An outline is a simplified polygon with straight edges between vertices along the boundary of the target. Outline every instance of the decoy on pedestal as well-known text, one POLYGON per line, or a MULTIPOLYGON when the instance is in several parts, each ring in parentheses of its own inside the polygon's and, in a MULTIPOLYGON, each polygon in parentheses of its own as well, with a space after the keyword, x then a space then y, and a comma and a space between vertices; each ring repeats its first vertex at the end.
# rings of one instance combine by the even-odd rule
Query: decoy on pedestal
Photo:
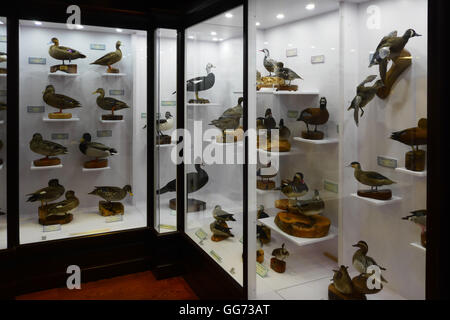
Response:
POLYGON ((157 135, 156 140, 156 144, 158 145, 171 144, 171 136, 166 135, 161 132, 166 131, 167 131, 172 129, 174 125, 174 121, 173 117, 170 112, 166 112, 165 115, 165 119, 160 119, 159 116, 156 121, 157 135))
POLYGON ((222 210, 221 205, 216 205, 213 211, 213 216, 215 220, 214 222, 210 224, 210 229, 213 234, 211 238, 212 241, 217 242, 224 240, 229 237, 234 237, 230 230, 232 229, 228 227, 226 221, 236 221, 233 216, 234 215, 222 210))
POLYGON ((412 210, 411 215, 401 218, 404 220, 411 221, 418 225, 421 229, 421 243, 423 247, 426 247, 426 237, 427 217, 427 210, 426 209, 413 211, 412 210))
POLYGON ((259 51, 264 53, 265 56, 264 57, 263 64, 265 68, 269 73, 269 77, 271 77, 273 75, 271 74, 275 72, 275 67, 277 63, 277 61, 271 58, 270 57, 270 53, 268 49, 261 49, 263 50, 259 50, 259 51))
POLYGON ((222 136, 217 137, 216 141, 225 143, 230 141, 233 142, 239 141, 239 137, 243 137, 242 134, 236 133, 235 131, 239 128, 240 124, 240 120, 243 114, 243 110, 242 103, 244 99, 241 96, 238 100, 238 104, 235 106, 226 110, 219 119, 211 121, 209 125, 213 125, 222 131, 222 136), (226 130, 234 130, 233 133, 227 133, 226 130), (228 135, 232 137, 232 139, 227 139, 228 135))
POLYGON ((77 108, 81 108, 80 102, 74 99, 69 97, 62 94, 56 94, 55 89, 53 85, 48 85, 43 93, 43 99, 45 103, 54 108, 59 109, 59 112, 49 113, 48 116, 51 119, 68 119, 72 118, 72 113, 63 113, 62 110, 77 108))
POLYGON ((296 121, 301 121, 305 123, 307 127, 307 131, 302 131, 302 136, 304 139, 315 140, 322 140, 324 137, 324 133, 316 130, 318 125, 323 125, 327 123, 329 119, 329 113, 327 109, 327 101, 325 97, 320 98, 320 108, 308 108, 301 112, 300 116, 296 121), (310 131, 309 125, 314 125, 315 127, 314 132, 310 131))
POLYGON ((259 205, 258 208, 257 215, 257 219, 264 219, 269 217, 269 216, 265 211, 265 207, 263 205, 259 205))
POLYGON ((110 156, 115 155, 118 153, 116 149, 107 146, 101 143, 91 141, 91 136, 89 133, 85 133, 82 138, 79 145, 79 150, 87 156, 96 158, 94 160, 85 162, 84 167, 89 169, 96 168, 104 168, 108 166, 108 159, 104 159, 110 156))
POLYGON ((314 190, 314 195, 311 199, 305 200, 300 200, 296 201, 295 207, 299 210, 299 213, 303 215, 308 217, 321 214, 324 211, 325 205, 324 201, 321 199, 320 194, 318 190, 314 190))
POLYGON ((32 138, 29 144, 31 150, 36 153, 46 157, 44 158, 32 161, 36 167, 49 166, 53 166, 61 164, 61 160, 57 157, 53 158, 48 157, 66 154, 69 152, 66 147, 54 142, 46 140, 43 140, 42 135, 38 133, 35 133, 32 138))
POLYGON ((304 180, 304 175, 300 172, 297 172, 292 180, 283 180, 281 186, 281 191, 285 196, 291 200, 295 200, 294 204, 294 206, 297 201, 297 198, 301 197, 308 193, 309 190, 304 180))
MULTIPOLYGON (((372 257, 367 256, 368 250, 368 244, 364 241, 360 241, 352 246, 359 248, 354 254, 352 258, 352 262, 353 266, 360 274, 365 276, 373 274, 370 272, 369 274, 368 269, 369 267, 374 266, 378 267, 380 271, 385 271, 386 269, 378 265, 372 257)), ((379 280, 383 282, 387 283, 386 279, 380 273, 379 276, 380 276, 379 280)))
POLYGON ((351 295, 353 292, 353 285, 350 277, 348 273, 348 267, 341 265, 340 269, 338 270, 333 270, 334 274, 332 279, 334 287, 340 292, 346 295, 351 295))
MULTIPOLYGON (((202 76, 187 80, 187 92, 195 92, 195 99, 188 100, 190 104, 207 104, 211 102, 207 99, 199 98, 198 93, 200 91, 205 91, 213 87, 215 83, 215 75, 210 70, 216 67, 209 62, 206 66, 206 70, 207 76, 202 76)), ((176 92, 172 93, 175 94, 176 92)))
POLYGON ((257 181, 257 188, 260 190, 271 190, 275 189, 275 181, 269 180, 272 178, 276 177, 278 173, 278 169, 274 166, 272 166, 272 162, 269 162, 266 167, 264 167, 257 169, 257 177, 262 179, 258 180, 257 181))
POLYGON ((122 203, 118 202, 124 199, 128 195, 133 196, 132 190, 130 185, 126 185, 122 188, 111 186, 96 186, 94 190, 88 194, 92 195, 96 195, 102 198, 107 201, 99 201, 99 210, 102 216, 108 216, 120 214, 123 215, 124 213, 124 207, 122 203))
POLYGON ((102 120, 108 120, 112 121, 117 120, 121 120, 123 119, 123 115, 115 115, 114 112, 120 110, 128 108, 131 108, 126 103, 114 98, 110 97, 105 97, 105 92, 103 88, 98 88, 97 90, 92 93, 93 94, 101 94, 97 97, 96 102, 99 107, 104 110, 111 111, 111 114, 103 115, 102 116, 102 120))
POLYGON ((390 200, 392 197, 392 193, 390 189, 382 190, 378 190, 378 187, 397 183, 384 176, 376 172, 370 171, 363 171, 361 166, 359 162, 352 162, 348 167, 354 168, 354 176, 359 183, 372 187, 370 190, 358 190, 358 196, 370 198, 380 200, 390 200))
POLYGON ((288 258, 289 254, 288 250, 286 250, 284 242, 281 248, 274 249, 272 252, 271 264, 270 265, 273 270, 279 273, 284 273, 286 269, 286 263, 284 260, 288 258))
POLYGON ((47 207, 47 213, 45 217, 43 216, 39 218, 39 223, 43 225, 64 224, 68 223, 73 220, 73 215, 68 212, 78 207, 79 205, 79 199, 75 196, 75 192, 71 190, 68 190, 65 195, 66 199, 60 202, 56 203, 49 204, 47 207))
POLYGON ((285 81, 289 81, 290 82, 286 85, 278 86, 277 91, 282 90, 293 91, 297 91, 299 86, 295 85, 291 85, 291 81, 294 80, 299 79, 303 80, 304 79, 291 69, 284 67, 284 64, 281 62, 277 62, 275 66, 275 75, 285 81))
POLYGON ((120 73, 120 70, 112 67, 111 65, 112 65, 118 62, 122 59, 122 51, 120 50, 120 46, 122 45, 121 41, 117 41, 115 46, 116 50, 105 55, 98 59, 92 63, 91 64, 99 65, 108 67, 107 72, 108 73, 120 73))
POLYGON ((405 158, 405 166, 408 170, 417 171, 425 171, 425 162, 426 154, 424 150, 419 150, 419 145, 427 145, 427 119, 419 119, 418 127, 412 128, 397 132, 392 133, 391 138, 396 141, 400 142, 411 147, 412 151, 406 153, 405 158))
POLYGON ((70 64, 72 60, 80 59, 86 58, 86 56, 78 51, 74 49, 68 47, 60 46, 58 38, 53 37, 50 42, 54 44, 50 46, 48 53, 52 57, 58 60, 62 60, 62 65, 51 66, 50 72, 53 73, 59 70, 68 73, 77 73, 77 65, 70 64), (69 60, 69 65, 65 65, 65 60, 69 60))

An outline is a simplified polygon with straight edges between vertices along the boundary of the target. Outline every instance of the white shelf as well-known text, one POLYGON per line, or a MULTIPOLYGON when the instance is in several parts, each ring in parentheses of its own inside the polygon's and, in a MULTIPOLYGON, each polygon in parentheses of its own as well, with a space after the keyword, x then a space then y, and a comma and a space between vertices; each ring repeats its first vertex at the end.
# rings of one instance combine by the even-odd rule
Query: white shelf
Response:
POLYGON ((214 145, 223 146, 234 146, 243 147, 244 145, 243 141, 240 141, 227 143, 217 142, 214 138, 212 141, 211 139, 211 143, 214 145))
POLYGON ((80 75, 79 73, 74 73, 74 74, 62 72, 56 72, 54 73, 48 73, 48 76, 52 76, 65 77, 76 77, 80 75))
POLYGON ((32 160, 30 169, 33 170, 42 170, 55 169, 62 168, 63 166, 62 164, 51 166, 35 166, 32 160))
POLYGON ((332 138, 319 140, 312 140, 306 139, 299 137, 295 137, 293 138, 296 142, 297 141, 305 143, 317 145, 334 144, 338 144, 339 142, 340 141, 336 138, 332 138))
POLYGON ((75 117, 73 116, 72 118, 68 119, 52 119, 48 118, 48 115, 47 115, 43 117, 43 121, 46 122, 69 122, 80 121, 80 118, 75 116, 75 117))
POLYGON ((100 116, 99 121, 102 123, 108 124, 113 123, 123 123, 125 120, 124 119, 120 120, 103 120, 100 116))
POLYGON ((403 167, 400 167, 395 169, 396 171, 401 173, 410 175, 423 178, 427 176, 427 170, 419 172, 415 171, 409 170, 403 167))
POLYGON ((257 149, 260 154, 264 154, 268 156, 280 156, 278 157, 285 156, 298 155, 303 153, 298 149, 296 148, 290 148, 292 149, 288 152, 271 152, 265 151, 261 149, 257 149))
POLYGON ((4 73, 0 74, 0 78, 6 78, 7 76, 7 74, 2 74, 4 73))
POLYGON ((264 190, 256 189, 258 195, 267 195, 272 194, 279 193, 282 191, 278 190, 264 190))
POLYGON ((376 206, 380 206, 387 205, 397 202, 401 201, 402 199, 401 197, 393 196, 392 197, 390 200, 379 200, 363 197, 358 196, 356 193, 352 193, 351 196, 365 201, 376 206))
POLYGON ((211 107, 216 107, 220 106, 219 104, 215 103, 199 104, 201 103, 187 103, 188 108, 190 106, 196 107, 200 106, 211 107))
MULTIPOLYGON (((330 201, 339 199, 339 195, 336 193, 324 190, 319 190, 319 192, 320 196, 323 201, 330 201)), ((282 198, 286 198, 285 197, 282 193, 281 190, 264 190, 256 189, 258 195, 264 196, 272 194, 279 193, 282 198)), ((305 196, 304 199, 307 199, 307 196, 305 196)))
POLYGON ((171 148, 176 146, 178 144, 174 143, 170 143, 172 144, 164 144, 160 145, 156 144, 155 146, 159 148, 171 148))
POLYGON ((99 168, 86 168, 82 167, 82 171, 85 172, 90 172, 101 171, 108 170, 112 169, 108 166, 109 167, 99 168))
POLYGON ((275 217, 269 217, 267 218, 257 220, 271 229, 275 232, 294 243, 298 246, 304 246, 313 244, 329 240, 335 238, 337 235, 337 229, 331 225, 328 235, 324 237, 320 238, 301 238, 292 236, 286 233, 280 229, 278 227, 275 223, 275 217))
POLYGON ((413 242, 414 243, 410 243, 410 245, 419 249, 425 252, 426 252, 426 248, 421 245, 421 244, 413 242))
POLYGON ((102 76, 105 77, 123 77, 127 75, 124 73, 103 73, 102 76))
POLYGON ((260 89, 262 90, 257 91, 257 94, 264 94, 283 95, 306 95, 304 96, 313 95, 319 95, 319 91, 318 90, 300 91, 276 91, 275 89, 265 88, 260 89))

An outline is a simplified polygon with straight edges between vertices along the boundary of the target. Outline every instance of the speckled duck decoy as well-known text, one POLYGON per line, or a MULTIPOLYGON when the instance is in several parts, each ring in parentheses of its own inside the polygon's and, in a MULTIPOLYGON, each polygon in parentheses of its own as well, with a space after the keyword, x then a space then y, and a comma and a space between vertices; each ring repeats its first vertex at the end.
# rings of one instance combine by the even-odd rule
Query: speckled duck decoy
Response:
POLYGON ((281 62, 277 62, 276 66, 275 67, 275 75, 281 79, 289 81, 289 86, 291 85, 291 81, 294 80, 299 79, 303 80, 304 79, 291 69, 284 67, 284 64, 281 62))
POLYGON ((259 50, 259 51, 264 53, 264 59, 263 64, 265 68, 269 73, 269 76, 272 76, 272 74, 275 70, 275 67, 277 63, 277 61, 271 58, 270 57, 270 53, 268 49, 261 49, 263 50, 259 50))
POLYGON ((325 202, 321 199, 320 194, 318 190, 314 190, 314 195, 311 199, 305 200, 300 200, 296 201, 296 205, 295 206, 299 209, 302 214, 306 216, 310 216, 317 215, 323 213, 325 206, 325 202))
POLYGON ((289 254, 288 250, 285 249, 285 244, 283 243, 281 248, 274 249, 272 252, 272 257, 273 255, 276 259, 284 261, 288 256, 289 258, 289 254))
POLYGON ((48 183, 48 187, 43 188, 38 190, 33 193, 26 195, 30 197, 26 201, 30 202, 41 201, 42 205, 52 201, 56 200, 64 194, 65 190, 65 188, 61 185, 59 183, 58 179, 51 179, 48 183))
POLYGON ((124 199, 127 195, 133 196, 132 190, 130 185, 126 185, 122 188, 111 186, 96 186, 94 190, 88 194, 92 195, 96 195, 102 198, 108 202, 116 201, 120 201, 124 199))
MULTIPOLYGON (((195 164, 196 172, 191 172, 186 175, 186 180, 187 192, 190 193, 198 191, 206 185, 209 179, 207 172, 203 169, 201 164, 195 164)), ((169 192, 176 192, 176 178, 168 183, 162 188, 156 191, 157 195, 163 194, 169 192)))
POLYGON ((86 56, 78 51, 74 49, 62 46, 59 46, 59 40, 55 37, 50 40, 54 43, 53 44, 49 49, 49 55, 55 59, 60 60, 62 60, 64 66, 64 64, 65 60, 69 60, 69 64, 73 60, 75 60, 81 58, 86 58, 86 56))
POLYGON ((320 98, 320 107, 318 108, 309 108, 302 111, 299 118, 298 117, 297 121, 301 121, 305 123, 307 127, 307 131, 309 132, 309 125, 314 125, 315 127, 315 131, 317 131, 317 127, 318 125, 322 125, 328 122, 329 118, 329 113, 327 109, 327 101, 325 97, 320 98))
POLYGON ((82 107, 78 101, 62 94, 57 94, 55 93, 55 89, 53 85, 48 85, 43 93, 43 99, 45 103, 54 108, 59 109, 59 113, 62 113, 62 110, 82 107))
POLYGON ((384 86, 383 81, 380 80, 376 81, 374 85, 370 87, 366 87, 365 85, 375 80, 377 76, 375 75, 371 75, 366 78, 357 88, 357 93, 354 99, 352 100, 351 105, 348 109, 348 111, 354 109, 354 119, 357 126, 359 125, 359 118, 363 116, 364 112, 364 108, 375 96, 378 90, 384 86), (358 114, 361 109, 361 115, 358 114))
MULTIPOLYGON (((386 269, 378 265, 373 258, 367 256, 368 250, 368 246, 366 242, 364 241, 360 241, 356 244, 352 246, 355 247, 359 248, 354 254, 352 258, 353 267, 360 273, 363 274, 367 274, 367 268, 370 266, 377 266, 381 269, 379 270, 385 271, 386 269)), ((381 274, 381 281, 386 282, 387 284, 387 282, 381 274)))
POLYGON ((356 180, 360 182, 360 183, 371 187, 371 191, 375 188, 377 191, 379 186, 380 187, 386 185, 391 185, 396 183, 388 178, 376 172, 368 171, 363 171, 361 166, 360 163, 356 162, 352 162, 349 167, 355 168, 354 175, 356 179, 356 180))
POLYGON ((165 119, 157 119, 156 121, 156 125, 157 131, 160 135, 164 135, 162 133, 163 131, 167 131, 172 129, 174 125, 174 121, 173 117, 170 112, 166 112, 165 115, 165 119))
POLYGON ((117 154, 117 153, 116 149, 112 148, 100 143, 91 141, 91 136, 89 133, 85 133, 82 138, 79 146, 79 150, 84 154, 90 157, 93 157, 97 159, 99 158, 103 158, 111 156, 117 154))
POLYGON ((97 90, 92 93, 95 94, 101 94, 97 97, 96 102, 99 107, 104 110, 111 111, 113 116, 115 111, 122 110, 122 109, 131 108, 126 103, 114 98, 110 97, 105 97, 105 92, 103 88, 98 88, 97 90))
POLYGON ((47 208, 48 216, 53 215, 66 214, 70 211, 78 207, 79 205, 79 199, 75 196, 75 192, 71 190, 70 190, 66 192, 65 197, 66 199, 60 202, 56 203, 49 204, 47 208))
POLYGON ((235 216, 221 209, 223 208, 219 205, 216 205, 213 211, 213 216, 216 220, 227 221, 236 221, 233 216, 235 216))
POLYGON ((333 278, 332 280, 335 288, 340 292, 347 295, 352 294, 353 290, 353 284, 350 277, 348 273, 348 267, 341 265, 340 269, 338 270, 333 270, 334 274, 333 278))
POLYGON ((91 64, 106 66, 107 66, 109 70, 112 70, 111 64, 112 65, 118 62, 122 59, 122 53, 120 49, 121 44, 122 45, 121 41, 117 41, 116 44, 116 51, 110 52, 93 62, 91 64))
POLYGON ((233 228, 226 227, 219 222, 217 221, 214 222, 210 224, 210 229, 212 233, 216 236, 225 237, 234 237, 230 230, 233 228))
POLYGON ((38 133, 35 133, 32 138, 32 139, 29 144, 31 150, 36 153, 42 155, 46 157, 67 154, 68 152, 67 148, 64 146, 54 142, 46 140, 43 140, 42 135, 38 133))
POLYGON ((397 132, 392 133, 391 138, 392 139, 412 147, 414 152, 414 146, 416 146, 416 150, 420 150, 417 148, 421 145, 427 145, 427 119, 419 119, 418 127, 412 128, 397 132))
POLYGON ((304 181, 304 176, 302 173, 298 172, 294 177, 292 181, 287 180, 283 180, 280 188, 282 192, 285 196, 289 198, 294 198, 297 202, 297 198, 301 197, 308 193, 309 189, 304 181))

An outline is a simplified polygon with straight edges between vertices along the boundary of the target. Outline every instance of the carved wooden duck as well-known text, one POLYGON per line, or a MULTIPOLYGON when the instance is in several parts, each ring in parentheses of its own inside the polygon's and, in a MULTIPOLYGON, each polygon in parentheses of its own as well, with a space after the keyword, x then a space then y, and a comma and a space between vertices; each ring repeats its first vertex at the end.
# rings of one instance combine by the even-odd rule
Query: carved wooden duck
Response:
POLYGON ((131 108, 126 103, 117 99, 110 97, 105 97, 105 92, 103 88, 98 88, 97 90, 92 93, 93 94, 101 94, 97 97, 96 101, 97 105, 103 110, 112 111, 112 115, 114 115, 114 112, 120 110, 127 108, 131 108))
POLYGON ((32 139, 29 144, 31 150, 36 153, 43 155, 47 158, 50 156, 53 156, 67 154, 68 151, 66 147, 54 142, 46 140, 43 140, 42 135, 38 133, 35 133, 32 138, 32 139))
POLYGON ((360 163, 356 162, 352 162, 349 167, 355 168, 354 175, 356 179, 356 180, 365 185, 370 186, 373 191, 374 187, 377 191, 379 186, 380 187, 386 185, 391 185, 396 183, 388 178, 376 172, 368 171, 363 171, 361 166, 360 163))
POLYGON ((48 187, 43 188, 38 190, 33 193, 26 195, 30 197, 26 201, 31 202, 40 201, 42 205, 47 205, 47 203, 56 200, 64 194, 65 190, 65 188, 61 185, 59 183, 58 179, 51 179, 48 183, 48 187))
POLYGON ((412 147, 413 151, 415 145, 417 150, 419 145, 427 145, 427 119, 424 118, 419 120, 418 127, 412 128, 397 132, 392 133, 391 138, 392 139, 412 147))
POLYGON ((53 85, 48 85, 43 93, 43 100, 44 100, 46 104, 50 105, 50 106, 60 110, 59 113, 62 113, 62 110, 82 107, 80 104, 80 102, 74 99, 69 97, 62 94, 57 94, 55 93, 55 89, 53 85))
POLYGON ((309 125, 314 125, 315 127, 315 131, 317 131, 317 127, 318 125, 322 125, 328 122, 329 118, 329 113, 327 109, 327 101, 325 97, 320 98, 320 107, 318 108, 310 108, 306 109, 301 113, 299 119, 298 117, 297 121, 301 121, 305 123, 307 127, 307 131, 309 132, 309 125))
POLYGON ((49 49, 49 55, 55 59, 60 60, 62 60, 64 66, 64 60, 69 60, 69 64, 73 60, 75 60, 81 58, 86 58, 86 56, 78 51, 74 49, 68 47, 60 46, 59 44, 59 40, 55 37, 50 40, 54 43, 53 44, 49 49))
POLYGON ((90 157, 93 157, 97 159, 99 158, 103 158, 111 156, 117 154, 117 150, 113 148, 107 146, 101 143, 91 141, 91 136, 89 133, 85 133, 82 138, 79 146, 79 150, 84 154, 90 157))
POLYGON ((219 205, 216 205, 213 211, 213 216, 216 220, 227 221, 236 221, 233 216, 235 216, 221 209, 223 208, 219 205))
POLYGON ((66 214, 70 211, 78 207, 79 205, 79 199, 75 196, 75 192, 71 190, 70 190, 66 192, 65 197, 66 199, 62 201, 57 203, 53 203, 48 205, 47 210, 48 216, 53 215, 66 214))
MULTIPOLYGON (((368 250, 368 246, 366 242, 364 241, 360 241, 356 244, 352 246, 360 248, 354 253, 352 260, 353 265, 356 270, 362 274, 367 274, 367 269, 368 267, 373 265, 377 266, 381 269, 379 270, 385 271, 386 269, 378 265, 373 258, 367 256, 368 250)), ((383 277, 381 274, 381 281, 386 282, 387 284, 387 282, 383 277)))
POLYGON ((92 195, 96 195, 102 198, 108 202, 116 201, 120 201, 124 199, 127 195, 133 196, 132 190, 130 185, 126 185, 122 188, 111 186, 96 186, 94 190, 88 194, 92 195))
POLYGON ((121 44, 122 45, 121 41, 117 41, 116 44, 116 51, 112 52, 110 52, 90 64, 92 64, 106 66, 107 66, 109 70, 113 70, 112 69, 111 65, 116 63, 120 61, 122 58, 122 53, 120 49, 121 44))
POLYGON ((269 76, 272 76, 272 74, 275 70, 275 67, 277 63, 277 61, 271 58, 270 59, 270 54, 268 49, 263 49, 258 51, 265 53, 263 64, 265 68, 269 73, 269 76))

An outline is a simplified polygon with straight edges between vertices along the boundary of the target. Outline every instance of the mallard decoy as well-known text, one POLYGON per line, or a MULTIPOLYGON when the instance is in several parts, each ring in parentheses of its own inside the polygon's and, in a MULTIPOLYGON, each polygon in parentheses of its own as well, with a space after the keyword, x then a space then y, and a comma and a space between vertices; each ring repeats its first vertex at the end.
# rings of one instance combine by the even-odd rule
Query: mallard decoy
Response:
POLYGON ((272 256, 273 256, 277 259, 283 261, 288 257, 289 257, 289 253, 285 248, 285 244, 283 243, 281 248, 274 249, 272 252, 272 256))
POLYGON ((375 80, 377 76, 375 75, 371 75, 366 78, 357 88, 357 94, 352 101, 351 105, 348 110, 354 109, 354 119, 357 126, 359 125, 359 117, 363 116, 364 112, 364 108, 375 96, 378 90, 384 86, 383 81, 380 80, 376 81, 374 85, 370 87, 366 87, 365 85, 375 80), (361 110, 361 115, 359 116, 359 110, 361 110))
POLYGON ((225 237, 234 237, 230 230, 233 228, 226 227, 219 222, 218 221, 214 221, 214 222, 210 224, 210 229, 212 233, 216 236, 225 237))
POLYGON ((282 180, 281 190, 284 195, 289 198, 294 198, 297 202, 297 198, 304 196, 309 190, 306 184, 303 179, 305 179, 304 178, 303 174, 299 172, 294 177, 292 181, 286 180, 282 180))
POLYGON ((99 158, 103 158, 111 156, 117 154, 117 153, 116 149, 107 146, 101 143, 91 141, 91 135, 88 133, 84 133, 83 136, 79 145, 79 150, 84 154, 90 157, 93 157, 97 159, 99 158))
POLYGON ((133 196, 132 190, 130 185, 126 185, 122 188, 110 186, 96 186, 94 190, 88 194, 92 195, 96 195, 102 198, 108 202, 116 201, 120 201, 124 199, 127 195, 133 196))
POLYGON ((67 154, 68 152, 67 148, 64 146, 54 142, 46 140, 43 140, 42 135, 38 133, 35 133, 32 138, 32 139, 29 144, 31 150, 36 153, 42 155, 46 157, 67 154))
POLYGON ((349 166, 355 169, 354 174, 356 180, 363 184, 371 187, 372 191, 375 187, 375 191, 377 191, 379 187, 386 185, 391 185, 396 183, 388 178, 376 172, 368 171, 363 171, 360 163, 356 162, 352 162, 349 166))
POLYGON ((0 52, 0 63, 8 61, 7 60, 7 53, 3 52, 0 52))
POLYGON ((167 131, 172 129, 174 125, 174 121, 172 116, 170 112, 166 112, 165 115, 165 119, 157 119, 156 121, 156 125, 157 131, 160 135, 164 135, 162 133, 162 131, 167 131))
POLYGON ((62 113, 62 110, 82 107, 78 101, 62 94, 57 94, 55 93, 55 89, 53 85, 48 85, 43 93, 43 98, 44 102, 54 108, 59 109, 58 113, 62 113))
MULTIPOLYGON (((370 266, 377 266, 380 270, 385 271, 386 269, 378 265, 373 258, 367 256, 368 248, 368 244, 364 241, 360 241, 356 244, 352 246, 354 247, 358 247, 359 248, 354 254, 352 258, 353 267, 359 272, 362 274, 367 274, 367 268, 370 266)), ((381 281, 388 283, 387 282, 383 277, 381 274, 381 281)))
POLYGON ((416 146, 416 150, 419 150, 418 146, 427 144, 427 119, 423 118, 418 121, 418 127, 412 128, 397 132, 392 133, 391 139, 395 140, 412 147, 412 150, 415 151, 414 146, 416 146))
POLYGON ((259 205, 257 213, 257 219, 262 219, 267 218, 270 216, 264 211, 265 209, 266 208, 262 205, 259 205))
POLYGON ((301 121, 305 123, 307 127, 307 131, 309 132, 309 125, 314 125, 315 127, 315 132, 317 131, 317 127, 318 125, 322 125, 328 122, 329 118, 329 113, 327 109, 327 101, 325 97, 320 98, 320 107, 318 108, 308 108, 301 112, 300 116, 297 120, 297 121, 301 121))
POLYGON ((0 111, 3 111, 7 109, 7 104, 3 102, 0 102, 0 111))
MULTIPOLYGON (((186 180, 187 192, 190 193, 196 192, 206 185, 209 179, 207 172, 201 168, 202 164, 195 164, 196 172, 191 172, 186 175, 186 180)), ((168 183, 162 188, 156 191, 157 195, 163 194, 169 192, 176 192, 176 178, 168 183)))
POLYGON ((302 214, 306 216, 310 216, 317 215, 323 213, 325 206, 325 202, 321 199, 320 194, 318 190, 314 190, 314 195, 311 199, 305 200, 300 200, 296 201, 296 203, 295 207, 297 207, 302 214))
MULTIPOLYGON (((194 78, 187 80, 187 91, 190 92, 195 92, 196 102, 203 103, 208 103, 209 101, 205 99, 199 98, 198 93, 200 91, 205 91, 213 87, 215 83, 215 77, 214 73, 211 72, 211 69, 216 67, 213 64, 209 63, 206 66, 206 71, 207 75, 194 78)), ((176 91, 172 93, 175 95, 176 91)))
POLYGON ((104 110, 111 111, 113 116, 115 111, 121 110, 127 108, 131 108, 126 103, 111 97, 105 97, 105 92, 103 88, 98 88, 97 90, 92 93, 93 94, 101 94, 97 97, 96 102, 99 107, 104 110))
POLYGON ((277 62, 275 68, 275 75, 281 79, 289 81, 289 86, 291 85, 291 81, 294 80, 299 79, 303 80, 303 78, 296 73, 291 69, 287 68, 285 68, 283 63, 281 62, 277 62))
POLYGON ((31 202, 40 201, 42 206, 43 206, 45 202, 45 206, 49 202, 56 200, 64 194, 65 190, 65 188, 61 185, 59 183, 58 179, 51 179, 48 183, 48 187, 43 188, 38 190, 33 193, 26 195, 30 197, 26 201, 31 202))
POLYGON ((269 73, 269 76, 272 76, 272 74, 275 70, 275 65, 276 67, 277 61, 275 60, 270 58, 270 54, 268 49, 262 49, 264 50, 259 50, 259 51, 264 53, 265 55, 263 63, 264 66, 269 73))
POLYGON ((351 279, 348 273, 348 267, 341 265, 340 269, 338 270, 333 270, 334 274, 332 280, 335 288, 340 292, 347 295, 352 294, 353 290, 353 284, 351 279))
POLYGON ((79 199, 75 196, 75 192, 71 190, 70 190, 66 192, 65 197, 66 199, 62 201, 57 203, 53 203, 48 205, 47 210, 48 216, 53 215, 66 214, 70 211, 78 207, 79 205, 79 199))
POLYGON ((107 69, 111 71, 114 69, 110 66, 120 61, 122 58, 122 53, 120 49, 121 44, 122 45, 121 41, 117 41, 116 44, 116 51, 110 52, 93 62, 91 64, 106 66, 109 68, 107 69))
POLYGON ((265 129, 266 129, 269 131, 275 129, 276 129, 277 125, 275 120, 272 115, 272 112, 270 108, 267 108, 265 112, 264 125, 265 129))
POLYGON ((222 209, 220 205, 216 205, 213 211, 213 216, 216 220, 225 221, 236 221, 233 216, 235 216, 223 210, 222 209))
POLYGON ((62 60, 64 66, 64 64, 65 60, 69 60, 69 65, 73 59, 74 60, 81 58, 86 58, 86 56, 78 51, 74 49, 62 46, 59 46, 59 40, 55 37, 50 40, 53 44, 49 49, 49 55, 55 59, 60 60, 62 60))
POLYGON ((418 37, 422 36, 412 29, 408 29, 402 37, 398 37, 397 30, 384 37, 379 44, 374 54, 370 63, 369 68, 375 65, 379 65, 380 73, 380 77, 384 83, 386 79, 386 73, 388 64, 388 60, 393 60, 400 56, 403 49, 404 49, 410 38, 414 37, 418 37))
POLYGON ((401 218, 404 220, 411 221, 418 225, 422 228, 422 230, 423 232, 426 228, 427 224, 426 219, 427 221, 427 210, 416 210, 418 211, 413 211, 412 210, 411 215, 401 218))
POLYGON ((284 125, 284 119, 280 119, 279 126, 279 139, 282 140, 289 140, 290 136, 291 136, 291 132, 289 128, 284 125))

